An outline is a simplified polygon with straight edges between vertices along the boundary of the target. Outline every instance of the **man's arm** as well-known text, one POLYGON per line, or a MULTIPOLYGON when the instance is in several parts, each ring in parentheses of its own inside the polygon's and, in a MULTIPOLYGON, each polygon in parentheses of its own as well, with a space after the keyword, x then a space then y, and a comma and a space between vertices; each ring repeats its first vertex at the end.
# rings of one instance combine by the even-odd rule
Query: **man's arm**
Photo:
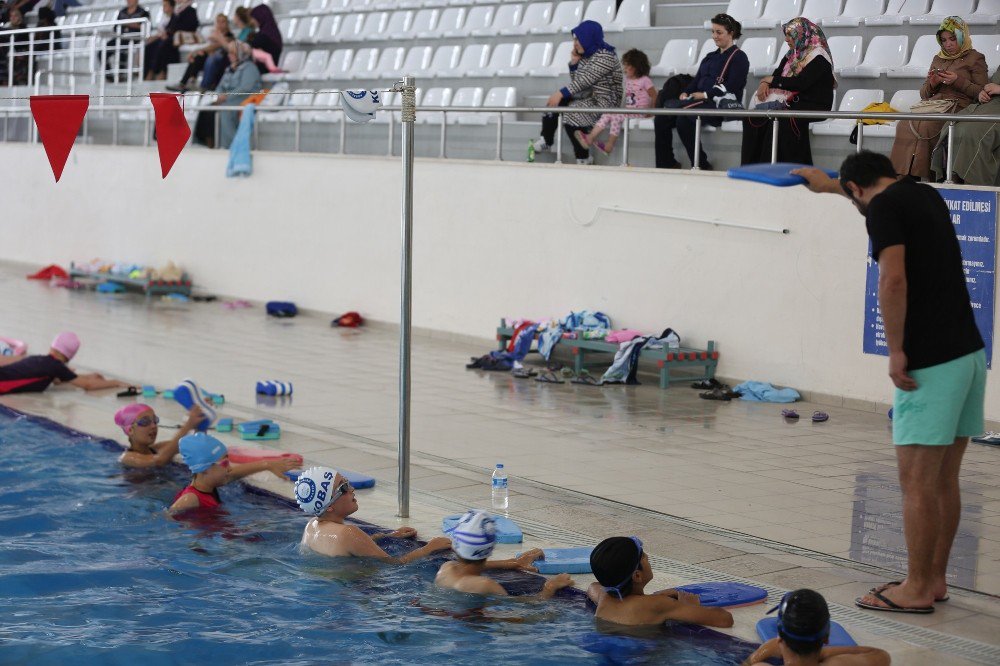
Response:
POLYGON ((70 384, 88 391, 120 387, 126 387, 130 384, 117 380, 107 379, 98 374, 94 373, 93 374, 79 375, 74 379, 68 382, 70 384))
POLYGON ((822 649, 820 656, 820 665, 825 666, 888 666, 891 662, 891 656, 885 651, 874 647, 858 646, 851 647, 826 647, 822 649))
POLYGON ((832 178, 823 171, 814 167, 804 167, 795 169, 788 172, 793 175, 799 175, 807 180, 805 184, 810 191, 817 193, 824 193, 846 195, 842 188, 838 179, 832 178))
POLYGON ((500 560, 488 560, 485 565, 485 569, 514 569, 532 572, 537 572, 537 568, 531 565, 536 560, 543 556, 542 550, 537 548, 526 551, 515 558, 500 560))
POLYGON ((903 336, 907 305, 907 283, 905 269, 905 246, 900 244, 887 247, 879 251, 879 303, 889 350, 889 374, 895 386, 905 391, 911 391, 917 388, 917 384, 906 372, 908 361, 903 349, 903 336))

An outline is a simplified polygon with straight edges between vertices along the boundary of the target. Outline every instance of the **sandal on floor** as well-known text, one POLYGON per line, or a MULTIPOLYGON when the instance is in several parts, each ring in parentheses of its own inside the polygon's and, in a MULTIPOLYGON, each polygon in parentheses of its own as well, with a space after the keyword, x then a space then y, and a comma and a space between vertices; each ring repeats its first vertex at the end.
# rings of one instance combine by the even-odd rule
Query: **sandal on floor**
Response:
POLYGON ((554 373, 550 371, 547 371, 534 378, 536 382, 546 383, 563 384, 565 383, 565 380, 561 379, 554 373))
POLYGON ((571 380, 571 383, 593 386, 601 386, 602 382, 584 370, 578 377, 571 380))
POLYGON ((814 411, 812 418, 813 423, 820 423, 829 420, 829 415, 824 412, 818 411, 814 411))
POLYGON ((868 593, 886 605, 883 606, 866 602, 860 597, 855 600, 855 604, 860 608, 876 611, 897 613, 920 614, 929 614, 935 611, 934 606, 920 607, 905 607, 897 604, 879 592, 872 592, 868 593))
POLYGON ((713 378, 711 378, 692 383, 690 388, 702 390, 711 390, 717 388, 723 388, 728 386, 713 378))
POLYGON ((129 397, 139 395, 141 390, 134 386, 130 386, 125 390, 117 393, 117 397, 129 397))
POLYGON ((517 369, 513 369, 511 373, 515 378, 524 379, 533 377, 538 375, 537 371, 532 369, 522 368, 517 369))
POLYGON ((799 414, 795 410, 787 409, 783 409, 781 412, 781 416, 787 419, 791 420, 795 420, 799 419, 799 414))
POLYGON ((729 401, 732 399, 731 392, 725 390, 721 388, 714 388, 716 389, 699 394, 700 399, 723 401, 729 401))
MULTIPOLYGON (((873 594, 877 593, 881 593, 890 588, 902 585, 903 581, 891 581, 871 589, 869 593, 873 594)), ((935 604, 949 601, 950 597, 948 594, 943 597, 934 599, 935 604)))

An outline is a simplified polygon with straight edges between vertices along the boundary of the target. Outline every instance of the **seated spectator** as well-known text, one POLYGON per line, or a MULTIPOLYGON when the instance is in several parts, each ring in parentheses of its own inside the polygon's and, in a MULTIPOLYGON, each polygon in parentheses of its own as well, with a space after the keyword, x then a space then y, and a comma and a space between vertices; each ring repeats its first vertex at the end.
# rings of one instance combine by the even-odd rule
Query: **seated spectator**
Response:
POLYGON ((207 60, 210 56, 217 53, 226 56, 225 46, 233 37, 227 16, 223 14, 218 14, 215 19, 215 24, 213 30, 210 34, 204 47, 189 54, 187 58, 188 65, 178 85, 167 86, 168 90, 183 92, 195 89, 194 80, 204 67, 207 60))
MULTIPOLYGON (((116 27, 117 39, 110 40, 107 44, 108 48, 106 59, 106 67, 109 71, 115 67, 115 52, 118 51, 117 66, 117 71, 114 76, 108 75, 108 81, 116 82, 124 78, 121 74, 128 66, 128 50, 133 48, 134 41, 140 34, 142 30, 142 22, 123 24, 116 27)), ((150 19, 150 13, 138 4, 138 0, 126 0, 126 6, 120 10, 116 17, 118 21, 133 19, 150 19)), ((137 69, 139 62, 139 53, 133 53, 133 67, 137 69)))
MULTIPOLYGON (((741 23, 727 14, 718 14, 711 20, 711 36, 718 49, 708 54, 702 61, 695 77, 677 100, 665 100, 664 108, 692 108, 719 107, 719 100, 726 99, 742 103, 749 67, 748 57, 734 42, 741 36, 741 23)), ((656 168, 680 168, 680 163, 674 158, 672 129, 676 128, 693 166, 696 122, 695 117, 667 116, 654 116, 656 168)), ((711 170, 712 166, 702 148, 699 157, 700 169, 711 170)), ((721 125, 723 118, 704 116, 701 123, 717 127, 721 125)))
MULTIPOLYGON (((623 102, 623 73, 614 48, 604 41, 603 29, 599 23, 592 21, 585 21, 572 30, 574 41, 569 64, 570 84, 551 94, 545 105, 551 106, 618 108, 623 102)), ((588 134, 601 116, 596 114, 568 113, 563 116, 563 125, 571 141, 578 164, 593 164, 589 148, 579 143, 575 135, 577 129, 588 134)), ((553 145, 558 122, 557 114, 544 114, 542 121, 541 137, 533 143, 535 152, 549 151, 553 145)))
POLYGON ((702 607, 697 595, 673 589, 666 589, 646 596, 644 588, 654 576, 640 540, 634 537, 609 537, 595 547, 590 558, 592 571, 597 580, 588 587, 587 595, 597 605, 595 617, 616 624, 633 626, 662 624, 666 619, 714 627, 733 627, 733 616, 722 608, 702 607))
POLYGON ((11 364, 0 366, 0 395, 13 393, 42 392, 52 383, 67 383, 89 391, 102 389, 129 386, 124 382, 107 379, 96 373, 78 375, 67 366, 79 349, 81 343, 74 332, 62 332, 56 336, 47 355, 38 355, 26 356, 11 364))
MULTIPOLYGON (((61 47, 57 31, 53 30, 35 33, 35 51, 46 52, 53 50, 60 49, 61 47)), ((47 27, 54 28, 56 25, 56 16, 54 11, 50 7, 46 6, 38 9, 38 14, 36 27, 47 27)))
MULTIPOLYGON (((263 86, 260 74, 250 58, 250 49, 247 44, 234 40, 228 43, 226 47, 230 63, 217 88, 220 95, 213 105, 228 106, 238 106, 249 94, 260 92, 263 86)), ((195 139, 211 148, 217 145, 224 148, 229 148, 239 123, 240 111, 209 112, 202 111, 198 114, 195 126, 195 139), (215 137, 214 129, 216 113, 219 117, 219 137, 215 137)))
POLYGON ((171 439, 163 442, 156 442, 159 420, 152 407, 139 403, 132 403, 118 410, 114 416, 115 424, 121 428, 128 438, 129 447, 118 460, 125 466, 143 468, 164 466, 170 463, 178 452, 180 439, 193 431, 205 417, 201 410, 196 405, 191 408, 187 419, 171 439))
MULTIPOLYGON (((651 108, 656 98, 656 89, 649 77, 651 67, 647 54, 637 49, 631 49, 622 56, 622 65, 625 76, 625 107, 630 108, 651 108)), ((575 136, 578 142, 587 147, 593 146, 606 155, 611 153, 620 134, 623 123, 628 122, 629 116, 622 114, 603 114, 588 135, 578 130, 575 136), (610 124, 608 143, 599 142, 598 138, 610 124)))
MULTIPOLYGON (((952 129, 954 133, 953 180, 963 184, 1000 187, 1000 123, 957 122, 952 129)), ((971 104, 956 115, 1000 115, 1000 66, 978 96, 978 103, 971 104)), ((934 169, 938 178, 943 180, 945 169, 943 151, 936 151, 934 169)))
POLYGON ((185 34, 197 32, 199 20, 191 0, 163 0, 163 7, 165 24, 154 34, 149 39, 146 45, 145 62, 145 80, 162 80, 166 78, 167 65, 179 62, 179 45, 185 38, 185 34))
POLYGON ((824 647, 829 640, 830 626, 830 613, 825 599, 817 592, 807 589, 800 589, 786 594, 779 605, 768 613, 778 611, 778 637, 765 642, 744 662, 744 666, 767 662, 773 659, 780 659, 782 664, 794 664, 804 666, 887 666, 892 662, 889 654, 881 649, 860 646, 846 647, 824 647))
MULTIPOLYGON (((955 106, 949 113, 960 111, 976 100, 987 82, 988 73, 984 55, 972 48, 972 40, 965 21, 958 17, 952 16, 945 19, 936 34, 941 51, 933 58, 930 69, 920 92, 921 100, 954 100, 955 106)), ((897 172, 925 180, 930 178, 930 150, 937 144, 946 121, 926 121, 900 121, 897 125, 895 139, 890 157, 897 172)))
POLYGON ((10 82, 14 85, 28 85, 29 71, 29 35, 25 33, 9 36, 3 36, 4 32, 24 29, 28 27, 24 21, 22 12, 16 8, 9 9, 8 23, 4 28, 0 28, 0 77, 0 85, 6 85, 10 82), (13 55, 9 54, 13 50, 13 55))
POLYGON ((253 56, 254 61, 258 63, 258 67, 261 73, 278 70, 276 64, 279 60, 283 47, 283 42, 278 25, 270 8, 263 4, 255 7, 250 11, 251 21, 253 32, 249 39, 249 43, 254 51, 253 56))
MULTIPOLYGON (((757 101, 775 100, 768 108, 786 108, 790 110, 830 110, 833 105, 833 93, 836 83, 833 72, 833 61, 825 35, 821 29, 805 17, 797 17, 783 25, 783 32, 789 49, 772 74, 763 78, 756 93, 757 101)), ((812 165, 812 159, 808 125, 815 120, 782 118, 779 122, 777 161, 812 165)), ((741 164, 771 163, 773 124, 769 119, 744 119, 741 164)))

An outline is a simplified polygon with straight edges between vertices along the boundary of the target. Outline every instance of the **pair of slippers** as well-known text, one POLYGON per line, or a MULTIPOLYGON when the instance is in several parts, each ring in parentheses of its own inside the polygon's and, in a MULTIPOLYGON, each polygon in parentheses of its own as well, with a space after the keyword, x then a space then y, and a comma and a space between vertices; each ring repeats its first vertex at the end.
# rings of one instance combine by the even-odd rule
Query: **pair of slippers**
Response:
MULTIPOLYGON (((811 418, 814 423, 821 423, 829 420, 829 416, 827 413, 819 411, 814 411, 811 418)), ((794 410, 790 409, 783 409, 781 415, 788 420, 795 421, 800 418, 799 414, 794 410)))
POLYGON ((730 385, 719 382, 716 378, 711 378, 698 381, 691 384, 691 389, 706 390, 712 390, 717 388, 728 389, 730 385))
POLYGON ((699 398, 707 400, 724 401, 731 401, 732 399, 741 397, 740 393, 733 391, 726 385, 722 385, 711 390, 699 394, 699 398))
MULTIPOLYGON (((870 602, 864 601, 864 597, 860 597, 855 600, 855 604, 859 607, 864 609, 883 612, 918 614, 932 614, 935 610, 934 606, 920 606, 910 607, 899 605, 888 598, 882 593, 891 588, 901 585, 903 581, 892 581, 871 589, 868 594, 878 600, 882 604, 875 604, 870 602)), ((950 597, 946 595, 940 598, 936 598, 933 602, 938 603, 947 602, 950 597)))

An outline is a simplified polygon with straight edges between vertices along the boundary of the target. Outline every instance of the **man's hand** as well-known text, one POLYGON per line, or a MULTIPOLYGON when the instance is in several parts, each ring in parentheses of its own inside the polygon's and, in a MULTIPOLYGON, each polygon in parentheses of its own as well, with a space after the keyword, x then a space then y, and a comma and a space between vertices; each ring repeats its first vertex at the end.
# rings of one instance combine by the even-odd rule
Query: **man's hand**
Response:
POLYGON ((280 458, 270 462, 267 469, 281 479, 286 480, 285 473, 301 466, 301 462, 296 459, 291 457, 280 458))
POLYGON ((441 536, 432 538, 428 541, 426 547, 432 552, 447 550, 452 546, 450 537, 441 536))
POLYGON ((826 172, 814 167, 803 167, 790 171, 791 174, 800 176, 806 179, 806 187, 811 191, 817 193, 842 193, 839 181, 830 177, 826 172))
POLYGON ((554 592, 560 589, 573 585, 573 581, 569 574, 562 573, 546 581, 542 589, 553 591, 554 592))
POLYGON ((696 594, 680 590, 677 590, 677 599, 679 602, 691 605, 701 605, 700 601, 700 597, 696 594))
POLYGON ((405 539, 415 538, 418 532, 413 528, 404 526, 386 535, 391 537, 405 539))
POLYGON ((546 106, 551 107, 558 107, 563 98, 561 91, 556 91, 549 97, 546 103, 546 106))
POLYGON ((517 557, 512 559, 515 563, 515 569, 531 572, 537 572, 537 568, 531 565, 534 561, 542 557, 543 553, 541 549, 536 548, 524 552, 517 557))
POLYGON ((904 391, 912 391, 918 388, 918 386, 914 379, 907 373, 908 360, 904 352, 899 351, 897 352, 890 352, 889 359, 889 375, 895 386, 904 391))
POLYGON ((781 657, 781 653, 778 638, 773 638, 764 643, 744 662, 744 666, 748 666, 762 662, 769 659, 781 657))

